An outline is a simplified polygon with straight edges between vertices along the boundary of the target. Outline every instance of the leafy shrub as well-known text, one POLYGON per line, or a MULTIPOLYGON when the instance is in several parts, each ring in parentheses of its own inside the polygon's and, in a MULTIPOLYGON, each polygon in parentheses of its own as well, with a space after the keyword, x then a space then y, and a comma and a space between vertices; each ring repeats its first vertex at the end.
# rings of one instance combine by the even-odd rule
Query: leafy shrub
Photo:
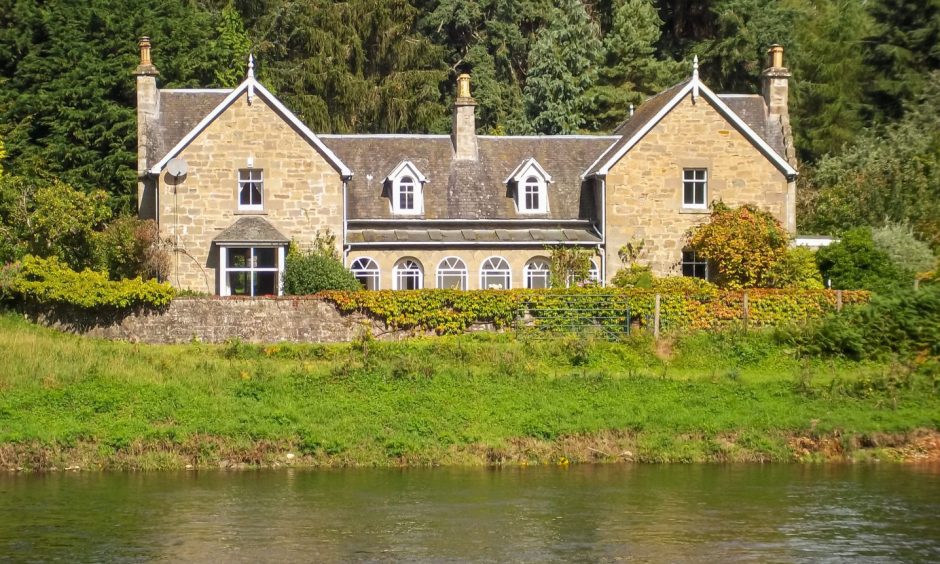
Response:
POLYGON ((767 287, 766 279, 771 267, 786 254, 789 236, 780 223, 770 213, 748 205, 733 209, 719 203, 714 208, 709 222, 694 228, 690 235, 689 244, 701 257, 709 260, 715 267, 715 281, 720 287, 732 289, 767 287))
POLYGON ((682 276, 671 276, 667 277, 658 277, 653 280, 652 287, 655 291, 666 293, 682 293, 703 296, 713 296, 717 294, 718 290, 716 285, 702 278, 682 276))
POLYGON ((628 267, 620 268, 611 280, 612 286, 620 288, 652 288, 654 280, 651 269, 651 267, 632 264, 628 267))
POLYGON ((873 229, 872 238, 876 246, 887 254, 895 265, 913 273, 923 273, 933 270, 937 264, 937 259, 933 252, 928 244, 917 239, 909 225, 901 223, 889 223, 883 227, 873 229))
POLYGON ((918 291, 908 290, 885 296, 875 296, 869 304, 850 309, 840 315, 827 317, 810 326, 809 330, 804 329, 787 336, 789 340, 798 344, 804 351, 815 354, 822 353, 849 357, 854 359, 875 358, 891 353, 925 353, 935 356, 940 355, 940 287, 933 286, 918 291))
POLYGON ((58 258, 40 258, 28 255, 22 260, 12 284, 12 294, 28 302, 44 304, 65 304, 87 309, 100 308, 122 309, 137 306, 163 307, 169 303, 175 294, 170 285, 152 280, 144 281, 139 278, 116 281, 111 281, 105 273, 88 270, 77 272, 71 269, 58 258))
POLYGON ((69 266, 78 269, 95 266, 96 256, 93 240, 96 232, 111 215, 107 202, 109 196, 103 191, 83 192, 57 180, 48 181, 9 175, 3 175, 0 179, 0 262, 13 262, 28 254, 57 257, 69 266))
POLYGON ((864 289, 879 293, 891 292, 901 288, 910 288, 913 284, 914 277, 912 273, 895 265, 887 254, 876 246, 870 229, 863 227, 847 231, 838 242, 818 250, 816 254, 816 259, 823 277, 830 280, 833 288, 848 289, 864 289))
POLYGON ((351 272, 343 266, 341 262, 331 256, 314 251, 302 252, 292 248, 287 257, 285 268, 284 290, 286 294, 295 295, 305 295, 327 290, 361 290, 361 285, 351 272))
MULTIPOLYGON (((382 320, 391 327, 403 329, 418 328, 442 333, 460 333, 476 322, 489 322, 498 327, 508 326, 526 313, 532 317, 526 321, 545 329, 563 329, 590 324, 621 333, 629 323, 646 326, 652 321, 656 293, 661 294, 661 325, 664 330, 713 329, 741 323, 744 297, 740 291, 719 290, 706 282, 676 277, 662 280, 663 290, 595 288, 591 287, 556 290, 483 290, 466 291, 429 289, 410 292, 387 291, 325 292, 323 296, 337 305, 341 312, 362 312, 382 320), (666 290, 670 284, 678 289, 666 290)), ((836 310, 836 292, 821 290, 761 290, 749 290, 750 326, 775 326, 818 318, 836 310)), ((846 306, 868 302, 868 292, 847 292, 841 297, 846 306)))
POLYGON ((810 289, 820 289, 824 287, 819 269, 816 262, 816 257, 813 251, 804 247, 791 248, 775 263, 771 266, 767 276, 768 287, 777 288, 810 289))
POLYGON ((105 226, 103 231, 96 233, 95 244, 98 255, 98 264, 100 268, 106 269, 112 279, 116 280, 140 277, 147 279, 151 278, 166 279, 170 266, 170 257, 165 244, 159 237, 159 228, 153 220, 141 220, 135 217, 125 215, 118 217, 105 226))

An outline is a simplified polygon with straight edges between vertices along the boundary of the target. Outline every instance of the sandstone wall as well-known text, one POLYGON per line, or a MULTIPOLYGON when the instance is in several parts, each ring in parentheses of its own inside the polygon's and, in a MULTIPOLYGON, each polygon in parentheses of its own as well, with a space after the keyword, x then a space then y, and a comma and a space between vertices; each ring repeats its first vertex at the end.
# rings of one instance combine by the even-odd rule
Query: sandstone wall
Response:
POLYGON ((617 255, 618 248, 632 240, 644 240, 646 250, 640 262, 649 262, 657 275, 681 275, 680 263, 683 242, 689 229, 708 220, 710 209, 687 209, 682 206, 683 168, 704 168, 708 170, 707 202, 721 201, 730 206, 753 204, 772 213, 786 226, 793 226, 794 202, 786 177, 746 138, 702 97, 693 104, 690 94, 683 100, 611 169, 606 181, 607 276, 609 281, 622 265, 617 255))
POLYGON ((242 95, 183 150, 180 155, 189 165, 188 174, 178 183, 164 173, 160 180, 160 220, 162 235, 177 247, 169 280, 178 287, 214 294, 219 293, 216 272, 218 253, 212 243, 213 238, 243 215, 260 215, 287 237, 295 239, 302 245, 311 244, 318 230, 329 229, 339 237, 342 232, 343 202, 341 175, 290 124, 257 94, 249 106, 246 95, 242 95), (247 167, 250 158, 254 169, 263 169, 263 212, 238 211, 238 171, 247 167))
MULTIPOLYGON (((233 339, 254 343, 297 342, 348 342, 368 331, 377 339, 394 340, 428 333, 421 331, 390 330, 382 322, 358 313, 342 315, 331 302, 311 297, 248 298, 229 297, 225 298, 176 298, 162 311, 145 310, 109 315, 75 309, 35 307, 27 309, 24 313, 38 323, 61 330, 99 338, 149 343, 185 343, 193 341, 220 343, 233 339)), ((481 324, 469 330, 493 330, 489 324, 481 324)))

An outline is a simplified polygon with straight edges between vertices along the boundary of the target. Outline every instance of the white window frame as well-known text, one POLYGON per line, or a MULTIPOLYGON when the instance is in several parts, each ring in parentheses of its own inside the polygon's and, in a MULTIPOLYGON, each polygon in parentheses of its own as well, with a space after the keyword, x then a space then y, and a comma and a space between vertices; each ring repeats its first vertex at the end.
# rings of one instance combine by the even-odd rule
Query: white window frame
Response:
POLYGON ((409 276, 416 276, 417 283, 415 289, 422 289, 424 286, 424 271, 422 263, 413 257, 406 257, 398 260, 393 268, 393 289, 397 290, 408 289, 403 287, 402 282, 409 276))
POLYGON ((547 210, 547 192, 545 178, 532 174, 534 175, 527 176, 519 186, 519 195, 518 208, 521 213, 545 213, 547 210), (534 195, 537 200, 537 206, 529 206, 528 200, 530 188, 535 188, 534 195))
POLYGON ((570 270, 565 277, 565 283, 566 287, 571 287, 580 283, 591 283, 600 284, 600 278, 598 266, 594 259, 590 259, 590 265, 588 271, 587 278, 582 280, 577 280, 574 274, 570 270))
POLYGON ((363 290, 380 290, 380 269, 375 261, 369 257, 359 257, 351 263, 350 270, 357 279, 362 283, 362 278, 371 280, 373 287, 369 288, 369 284, 367 281, 363 290))
POLYGON ((693 277, 708 280, 709 276, 709 270, 708 261, 704 259, 698 259, 696 251, 689 249, 682 250, 680 265, 682 276, 687 277, 693 277), (704 267, 704 277, 698 276, 695 273, 696 267, 700 267, 704 267), (692 269, 692 274, 686 274, 685 269, 688 264, 692 269))
POLYGON ((552 178, 534 158, 528 158, 519 165, 507 178, 505 182, 511 186, 515 186, 515 194, 514 201, 517 213, 524 214, 532 214, 545 213, 549 212, 548 193, 548 184, 553 182, 552 178), (537 194, 538 206, 529 206, 526 197, 529 186, 538 186, 537 194))
POLYGON ((264 193, 264 180, 263 169, 253 168, 238 169, 238 189, 236 194, 238 211, 263 211, 265 198, 264 193), (242 193, 245 189, 250 191, 249 184, 257 184, 258 191, 260 196, 260 202, 256 203, 242 204, 242 193), (258 174, 258 178, 256 181, 252 176, 258 174))
POLYGON ((449 289, 468 290, 468 270, 465 262, 457 256, 447 256, 438 263, 436 277, 436 287, 440 289, 449 289), (460 288, 445 288, 443 281, 444 276, 460 276, 460 288))
MULTIPOLYGON (((286 245, 270 245, 245 243, 243 244, 228 244, 219 246, 219 296, 232 296, 228 273, 233 272, 248 272, 252 274, 259 272, 276 272, 276 295, 283 295, 284 272, 286 257, 286 245), (277 262, 275 267, 257 267, 253 266, 232 268, 227 265, 230 249, 240 249, 249 248, 252 264, 254 261, 255 249, 266 248, 273 248, 277 249, 276 258, 277 262)), ((250 284, 251 290, 250 296, 255 298, 253 280, 250 284)))
POLYGON ((512 288, 512 272, 509 263, 505 258, 498 256, 487 257, 481 264, 480 269, 480 288, 485 290, 488 289, 500 289, 507 290, 512 288), (505 283, 498 288, 490 288, 486 280, 489 277, 502 277, 505 283))
POLYGON ((688 209, 708 209, 708 168, 683 168, 682 191, 682 207, 688 209), (696 188, 700 183, 702 187, 702 201, 699 203, 694 201, 695 197, 696 188), (692 202, 688 202, 686 198, 687 188, 691 186, 692 190, 692 202), (697 177, 701 172, 701 178, 697 177))
POLYGON ((547 257, 538 256, 530 259, 525 265, 524 270, 525 288, 530 289, 534 289, 532 283, 535 278, 544 278, 544 289, 551 288, 551 282, 550 261, 547 257))
POLYGON ((386 178, 385 182, 391 182, 390 204, 392 213, 399 215, 420 215, 424 214, 423 195, 424 185, 428 182, 428 178, 423 175, 411 161, 401 161, 386 178), (413 188, 412 208, 404 208, 400 205, 402 187, 409 183, 413 188))

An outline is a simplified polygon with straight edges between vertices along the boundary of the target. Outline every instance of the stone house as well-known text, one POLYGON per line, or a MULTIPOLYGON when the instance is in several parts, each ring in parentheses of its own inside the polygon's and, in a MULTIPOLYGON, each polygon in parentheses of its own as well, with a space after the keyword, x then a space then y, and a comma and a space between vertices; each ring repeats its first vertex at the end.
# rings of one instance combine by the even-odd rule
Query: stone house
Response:
POLYGON ((787 110, 788 74, 779 45, 770 48, 770 66, 762 74, 762 95, 716 94, 700 81, 696 61, 690 78, 647 100, 611 135, 491 136, 477 134, 469 75, 458 76, 451 135, 317 134, 305 125, 254 77, 251 60, 246 79, 235 89, 159 89, 147 37, 140 41, 141 60, 136 72, 138 99, 138 201, 140 217, 156 220, 174 252, 170 280, 177 287, 223 295, 279 294, 288 242, 308 246, 326 229, 335 234, 342 259, 368 289, 461 288, 539 288, 548 285, 548 246, 576 246, 593 251, 591 277, 606 284, 622 266, 617 249, 630 241, 643 241, 647 260, 656 274, 707 276, 707 265, 682 245, 690 228, 706 220, 713 202, 753 204, 772 212, 791 232, 795 231, 795 157, 787 110))

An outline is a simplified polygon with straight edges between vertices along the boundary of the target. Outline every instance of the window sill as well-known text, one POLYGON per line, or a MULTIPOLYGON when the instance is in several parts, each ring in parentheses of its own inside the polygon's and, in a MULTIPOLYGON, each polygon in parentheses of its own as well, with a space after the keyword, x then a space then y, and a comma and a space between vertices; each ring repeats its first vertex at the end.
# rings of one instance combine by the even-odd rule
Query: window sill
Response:
POLYGON ((679 213, 684 214, 710 214, 711 210, 708 208, 699 208, 683 207, 679 209, 679 213))
POLYGON ((268 212, 265 210, 254 210, 238 209, 240 210, 235 210, 234 215, 268 215, 268 212))

